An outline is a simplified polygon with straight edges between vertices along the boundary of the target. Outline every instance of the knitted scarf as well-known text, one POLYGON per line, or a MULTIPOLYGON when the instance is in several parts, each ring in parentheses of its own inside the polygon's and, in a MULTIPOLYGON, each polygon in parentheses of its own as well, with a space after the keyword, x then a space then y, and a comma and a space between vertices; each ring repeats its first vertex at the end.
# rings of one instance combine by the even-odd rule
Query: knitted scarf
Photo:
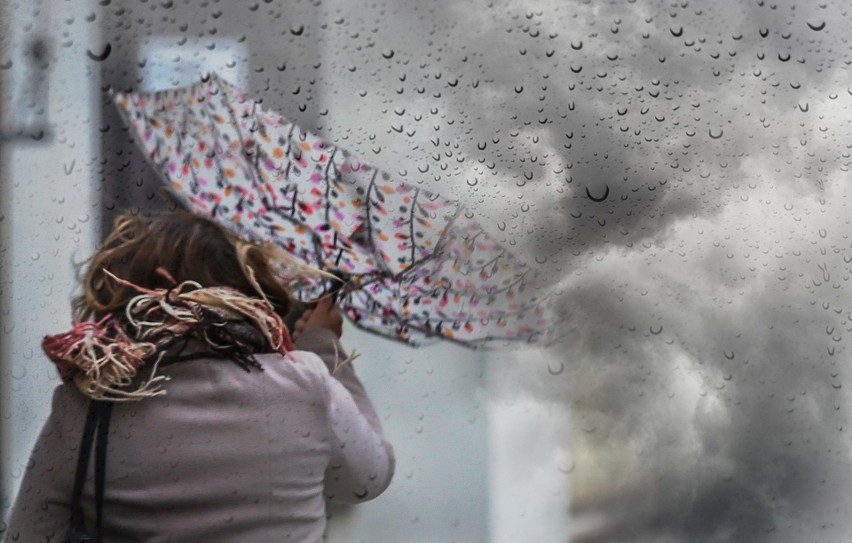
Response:
POLYGON ((252 367, 262 369, 254 354, 265 352, 277 352, 283 354, 295 349, 283 321, 266 299, 247 296, 233 289, 224 287, 204 287, 193 281, 186 281, 168 289, 146 289, 132 284, 106 272, 113 280, 131 287, 140 293, 129 301, 123 312, 112 312, 96 321, 76 322, 68 332, 45 336, 42 345, 44 351, 57 368, 63 382, 73 381, 82 393, 94 399, 111 400, 135 400, 165 394, 162 384, 169 377, 157 374, 159 364, 203 357, 230 359, 248 371, 252 367), (180 352, 191 343, 195 345, 190 353, 185 355, 180 352), (146 378, 139 375, 142 368, 151 368, 146 378))

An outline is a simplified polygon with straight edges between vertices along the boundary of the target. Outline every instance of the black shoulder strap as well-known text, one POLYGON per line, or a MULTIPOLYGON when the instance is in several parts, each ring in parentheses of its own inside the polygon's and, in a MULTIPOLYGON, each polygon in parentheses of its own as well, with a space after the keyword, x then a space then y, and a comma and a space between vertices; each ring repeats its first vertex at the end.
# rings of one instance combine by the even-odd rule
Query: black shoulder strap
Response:
POLYGON ((99 540, 102 523, 102 517, 107 449, 109 426, 112 409, 112 402, 96 402, 100 409, 100 422, 98 428, 95 463, 95 480, 96 510, 96 534, 99 540))
POLYGON ((73 543, 90 541, 99 542, 102 523, 103 493, 104 489, 106 451, 112 402, 92 400, 90 404, 78 455, 71 505, 71 515, 68 542, 73 543), (94 535, 89 535, 86 530, 81 504, 82 493, 94 439, 97 432, 97 438, 95 468, 96 528, 94 535))

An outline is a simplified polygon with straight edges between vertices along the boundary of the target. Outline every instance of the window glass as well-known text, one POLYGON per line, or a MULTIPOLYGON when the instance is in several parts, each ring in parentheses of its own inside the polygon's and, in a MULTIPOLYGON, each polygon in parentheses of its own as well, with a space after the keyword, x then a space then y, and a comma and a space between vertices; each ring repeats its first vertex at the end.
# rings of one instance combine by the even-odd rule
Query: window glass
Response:
POLYGON ((490 236, 536 269, 552 286, 555 344, 519 348, 497 341, 490 350, 472 351, 447 343, 415 350, 347 329, 347 338, 365 355, 361 370, 399 453, 398 473, 387 495, 360 508, 332 508, 328 540, 483 541, 640 541, 838 541, 848 536, 852 477, 845 336, 852 331, 851 247, 848 202, 852 128, 848 7, 842 2, 795 2, 791 0, 653 1, 524 1, 402 0, 355 3, 343 0, 230 2, 211 0, 13 0, 0 7, 0 206, 0 383, 3 514, 7 512, 58 378, 40 351, 40 337, 66 328, 76 280, 71 266, 91 253, 118 209, 149 213, 168 208, 163 183, 114 107, 111 94, 186 86, 212 71, 290 120, 415 186, 461 201, 490 236))

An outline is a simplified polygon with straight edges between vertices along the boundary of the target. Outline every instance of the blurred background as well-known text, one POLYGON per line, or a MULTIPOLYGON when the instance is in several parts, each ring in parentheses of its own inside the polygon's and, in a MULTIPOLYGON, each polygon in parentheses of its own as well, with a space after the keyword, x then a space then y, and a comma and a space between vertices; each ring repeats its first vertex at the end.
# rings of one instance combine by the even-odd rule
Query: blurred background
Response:
POLYGON ((92 252, 118 209, 149 213, 162 209, 162 183, 140 153, 111 102, 110 91, 151 91, 190 84, 212 70, 285 116, 406 181, 464 202, 488 232, 549 277, 556 285, 559 343, 548 349, 468 351, 448 344, 412 349, 346 329, 347 345, 366 354, 357 363, 399 455, 396 479, 385 495, 361 507, 332 509, 327 541, 830 542, 852 540, 852 452, 848 387, 852 244, 848 204, 852 128, 848 7, 842 2, 802 3, 789 0, 653 1, 316 0, 227 2, 210 0, 13 0, 0 6, 0 456, 3 515, 13 499, 58 376, 39 350, 41 337, 69 326, 69 299, 76 289, 74 267, 92 252))

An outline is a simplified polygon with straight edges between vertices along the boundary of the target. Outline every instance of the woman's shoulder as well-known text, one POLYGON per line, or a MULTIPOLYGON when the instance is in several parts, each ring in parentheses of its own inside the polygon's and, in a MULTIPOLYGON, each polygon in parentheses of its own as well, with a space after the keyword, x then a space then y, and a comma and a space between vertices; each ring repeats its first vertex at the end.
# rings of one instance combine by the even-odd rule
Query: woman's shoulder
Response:
POLYGON ((262 367, 266 368, 270 366, 276 368, 288 370, 291 373, 310 375, 315 375, 321 377, 327 376, 329 372, 326 366, 320 357, 314 352, 303 350, 294 350, 284 354, 272 353, 255 356, 262 367))
POLYGON ((303 386, 326 388, 326 382, 330 377, 329 370, 323 361, 316 353, 302 350, 294 350, 284 354, 272 353, 255 356, 263 369, 263 373, 274 379, 282 378, 288 380, 294 381, 303 386))
POLYGON ((283 395, 289 397, 323 397, 326 393, 329 373, 322 361, 316 354, 303 351, 292 351, 285 354, 269 353, 253 355, 259 367, 242 367, 233 360, 212 358, 201 358, 168 364, 157 372, 166 378, 161 384, 164 395, 150 399, 175 405, 185 401, 198 402, 206 398, 222 403, 246 401, 246 398, 283 395))

